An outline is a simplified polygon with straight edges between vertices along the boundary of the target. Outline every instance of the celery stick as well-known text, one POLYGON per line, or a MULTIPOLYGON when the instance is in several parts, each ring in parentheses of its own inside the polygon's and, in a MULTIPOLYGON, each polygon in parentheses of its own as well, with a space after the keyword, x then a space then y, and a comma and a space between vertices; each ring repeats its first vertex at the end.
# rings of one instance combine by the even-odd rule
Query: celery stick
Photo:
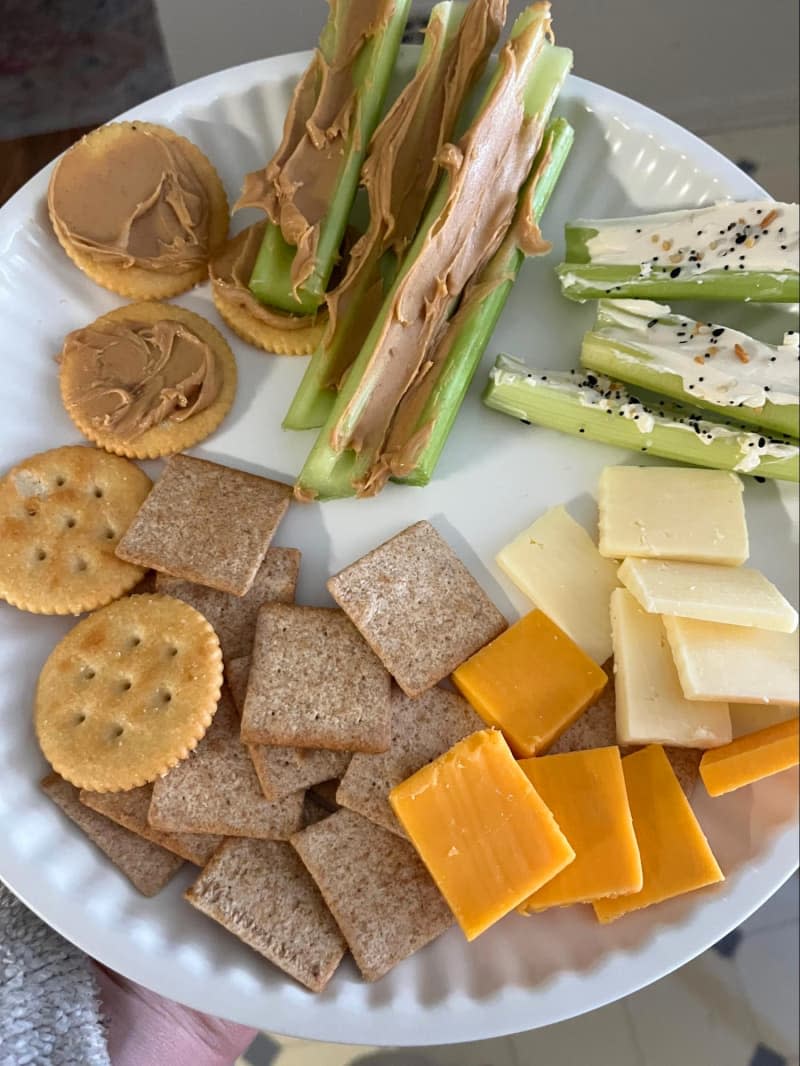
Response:
MULTIPOLYGON (((524 255, 513 239, 513 231, 477 281, 478 287, 491 286, 486 295, 460 309, 454 317, 442 342, 443 354, 441 373, 415 423, 414 432, 431 426, 429 436, 412 469, 405 476, 395 479, 409 484, 423 485, 429 482, 461 405, 522 264, 524 255)), ((559 118, 548 127, 528 182, 533 183, 531 206, 532 222, 539 223, 573 143, 575 132, 565 119, 559 118)))
MULTIPOLYGON (((289 312, 312 313, 322 302, 344 232, 357 187, 359 174, 370 138, 379 118, 408 15, 411 0, 394 0, 394 8, 386 25, 363 43, 353 69, 353 79, 355 87, 354 114, 342 155, 340 172, 321 224, 312 274, 295 290, 290 274, 295 251, 276 224, 269 222, 250 282, 251 290, 262 302, 289 312)), ((361 0, 338 0, 331 7, 331 14, 320 38, 319 47, 326 60, 331 63, 336 51, 337 39, 347 22, 349 4, 361 0)))
MULTIPOLYGON (((369 448, 353 450, 337 442, 349 439, 366 407, 380 393, 385 381, 378 360, 374 360, 378 343, 393 314, 395 295, 425 249, 431 232, 438 232, 448 202, 450 181, 447 173, 439 182, 413 244, 356 360, 349 373, 332 411, 298 478, 296 492, 301 497, 331 498, 355 493, 374 456, 369 448)), ((551 106, 559 86, 546 86, 537 79, 538 61, 551 46, 544 41, 544 35, 549 26, 548 5, 535 5, 523 12, 515 22, 508 47, 515 53, 514 77, 526 82, 525 113, 532 116, 537 110, 529 104, 548 99, 551 106)), ((493 93, 503 72, 499 66, 470 130, 481 129, 481 120, 493 100, 493 93)), ((546 112, 538 117, 543 124, 548 116, 546 112)), ((394 414, 398 400, 394 401, 390 413, 394 414)))
POLYGON ((780 346, 768 345, 729 327, 696 321, 690 317, 671 313, 669 307, 651 301, 600 301, 595 328, 582 338, 581 365, 608 376, 682 401, 770 432, 798 437, 800 385, 797 334, 780 346))
MULTIPOLYGON (((284 428, 300 430, 322 426, 336 399, 338 382, 357 354, 369 328, 370 319, 377 311, 384 294, 381 278, 381 270, 389 270, 393 279, 396 256, 387 249, 389 245, 411 240, 413 233, 396 233, 397 219, 391 241, 387 240, 384 221, 379 215, 371 214, 370 226, 365 235, 363 253, 352 259, 339 290, 346 293, 344 300, 335 304, 335 321, 329 325, 319 347, 313 355, 283 422, 284 428)), ((419 132, 425 129, 426 109, 440 105, 447 88, 446 76, 449 66, 449 47, 464 18, 465 5, 446 0, 432 9, 424 42, 421 48, 415 75, 375 134, 366 166, 375 163, 373 181, 375 186, 391 180, 396 158, 410 152, 418 159, 417 172, 430 169, 432 182, 436 167, 436 143, 419 144, 419 132), (405 127, 403 139, 388 145, 381 144, 381 131, 405 105, 406 98, 415 99, 420 90, 413 121, 405 127), (372 151, 380 153, 371 159, 372 151)), ((446 141, 452 130, 441 131, 446 141)))
POLYGON ((710 299, 729 301, 796 302, 799 294, 797 261, 798 205, 763 201, 731 202, 622 219, 580 220, 566 225, 566 261, 556 269, 565 295, 579 301, 595 298, 710 299))
POLYGON ((627 449, 694 465, 734 471, 755 476, 791 481, 798 481, 798 444, 786 438, 767 438, 744 428, 708 420, 680 405, 629 393, 624 387, 604 377, 582 371, 532 371, 517 359, 500 354, 490 375, 483 399, 486 405, 528 424, 533 423, 627 449))

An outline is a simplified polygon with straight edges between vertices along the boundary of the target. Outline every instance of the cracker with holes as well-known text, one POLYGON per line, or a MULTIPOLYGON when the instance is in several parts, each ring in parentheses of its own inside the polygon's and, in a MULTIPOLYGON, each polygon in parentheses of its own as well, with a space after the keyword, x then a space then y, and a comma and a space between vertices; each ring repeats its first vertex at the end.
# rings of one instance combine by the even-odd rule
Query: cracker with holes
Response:
POLYGON ((223 689, 219 712, 207 735, 190 756, 168 774, 155 782, 148 817, 149 825, 162 831, 188 833, 211 833, 225 836, 283 840, 301 828, 303 817, 303 791, 297 791, 272 803, 264 795, 247 748, 240 739, 238 716, 227 691, 223 689))
MULTIPOLYGON (((349 752, 320 749, 251 744, 249 751, 264 794, 270 800, 275 801, 298 790, 307 788, 335 777, 340 778, 346 769, 351 757, 349 752)), ((244 707, 250 668, 250 655, 226 661, 226 678, 233 699, 241 714, 244 707)))
POLYGON ((296 834, 291 841, 320 890, 346 940, 360 971, 366 980, 374 981, 438 936, 454 923, 453 915, 412 845, 405 840, 351 811, 343 809, 296 834))
POLYGON ((101 793, 81 790, 79 795, 80 803, 132 832, 198 866, 203 867, 223 841, 224 837, 210 834, 183 834, 162 832, 151 827, 148 822, 148 814, 154 785, 148 784, 134 789, 113 793, 101 793))
POLYGON ((86 446, 66 446, 32 456, 15 466, 0 481, 0 596, 16 607, 40 614, 78 614, 101 607, 131 590, 145 576, 143 567, 116 558, 115 548, 152 487, 150 480, 133 462, 86 446))
POLYGON ((180 857, 81 804, 78 789, 52 772, 41 783, 41 788, 62 810, 132 883, 137 890, 147 897, 155 896, 172 878, 184 863, 180 857))
POLYGON ((447 543, 427 521, 412 525, 329 579, 328 589, 407 695, 417 696, 433 686, 506 628, 506 621, 447 543))
POLYGON ((178 454, 172 458, 117 546, 118 558, 239 596, 248 592, 262 563, 271 540, 288 507, 292 490, 289 485, 210 462, 178 454))
POLYGON ((324 748, 342 751, 386 751, 390 742, 390 677, 342 610, 267 603, 259 612, 240 734, 246 743, 308 748, 324 748))
POLYGON ((357 812, 387 829, 406 836, 390 806, 388 796, 392 788, 441 755, 466 736, 486 726, 461 695, 435 687, 415 699, 405 696, 399 688, 392 691, 392 741, 388 752, 377 754, 358 753, 353 756, 337 790, 336 799, 340 805, 357 812))
POLYGON ((151 782, 184 759, 204 735, 216 711, 222 684, 222 658, 218 640, 210 624, 196 610, 176 599, 161 595, 138 595, 119 600, 82 619, 53 649, 38 678, 33 722, 43 754, 56 772, 77 787, 98 792, 123 791, 151 782))
POLYGON ((346 951, 346 943, 316 886, 291 845, 279 842, 240 839, 226 841, 184 896, 188 902, 229 931, 286 973, 314 992, 320 992, 329 981, 346 951))
POLYGON ((155 590, 177 597, 195 608, 211 623, 220 641, 226 670, 235 659, 250 655, 255 632, 258 610, 266 602, 293 603, 299 570, 301 553, 295 548, 269 548, 247 594, 237 596, 165 574, 157 574, 155 590))

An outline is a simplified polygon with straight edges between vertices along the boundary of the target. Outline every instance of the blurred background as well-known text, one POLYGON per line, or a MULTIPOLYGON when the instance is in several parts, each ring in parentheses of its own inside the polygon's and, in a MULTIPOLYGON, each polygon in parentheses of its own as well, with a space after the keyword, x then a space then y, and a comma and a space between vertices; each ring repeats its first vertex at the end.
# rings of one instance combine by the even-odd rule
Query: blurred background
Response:
MULTIPOLYGON (((312 47, 326 14, 321 0, 61 0, 0 0, 0 203, 84 132, 170 87, 239 63, 312 47)), ((796 874, 766 906, 702 957, 637 995, 574 1021, 518 1036, 447 1048, 390 1051, 288 1041, 264 1033, 241 1062, 250 1066, 571 1066, 588 1060, 602 1066, 798 1066, 798 879, 796 874)), ((553 0, 557 38, 574 49, 576 73, 639 100, 701 136, 751 174, 775 199, 794 200, 798 195, 798 5, 796 0, 619 0, 553 0)), ((407 39, 416 40, 431 4, 414 4, 407 39)), ((524 0, 511 0, 512 15, 522 8, 524 0)))

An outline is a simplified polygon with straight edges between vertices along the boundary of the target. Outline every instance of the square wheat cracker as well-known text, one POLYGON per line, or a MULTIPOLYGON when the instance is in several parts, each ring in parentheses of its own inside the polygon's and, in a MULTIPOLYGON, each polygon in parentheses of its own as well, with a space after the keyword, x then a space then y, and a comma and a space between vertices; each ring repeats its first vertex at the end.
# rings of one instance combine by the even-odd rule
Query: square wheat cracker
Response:
POLYGON ((342 751, 385 751, 390 745, 390 676, 347 617, 340 609, 266 604, 259 613, 242 722, 242 739, 248 743, 293 747, 326 748, 342 751))
POLYGON ((41 788, 106 856, 140 893, 149 898, 159 893, 183 865, 183 860, 171 852, 145 839, 81 804, 78 789, 53 772, 41 782, 41 788))
POLYGON ((195 865, 203 867, 223 841, 223 836, 206 834, 187 834, 162 832, 148 825, 148 815, 153 789, 153 783, 136 788, 114 793, 101 793, 81 790, 79 797, 81 803, 143 838, 161 846, 195 865))
POLYGON ((179 454, 171 458, 117 546, 118 558, 237 595, 244 595, 250 587, 275 532, 288 507, 292 490, 289 485, 210 462, 179 454))
POLYGON ((302 825, 303 793, 297 792, 272 804, 264 796, 247 747, 240 741, 238 716, 227 692, 223 689, 220 707, 207 734, 190 755, 154 784, 148 819, 150 826, 163 831, 186 833, 206 833, 228 836, 285 840, 302 825))
POLYGON ((343 809, 295 835, 291 841, 314 879, 345 938, 362 975, 368 981, 377 980, 398 964, 437 937, 454 923, 454 917, 411 844, 354 812, 343 809))
MULTIPOLYGON (((351 758, 350 753, 323 749, 299 748, 261 744, 253 744, 248 746, 264 795, 273 802, 291 793, 343 775, 351 758)), ((239 712, 243 711, 250 669, 250 655, 232 660, 225 668, 231 694, 239 712)))
POLYGON ((292 847, 288 843, 242 839, 226 841, 184 896, 189 903, 224 927, 289 975, 314 992, 321 991, 329 981, 346 950, 346 943, 315 884, 292 847))
POLYGON ((412 525, 332 577, 327 584, 332 597, 347 614, 406 694, 417 696, 451 673, 455 668, 506 629, 507 622, 441 535, 425 520, 412 525))
POLYGON ((419 697, 412 699, 395 688, 392 693, 392 741, 388 752, 376 754, 357 753, 353 756, 336 793, 336 799, 339 804, 400 835, 406 835, 390 806, 388 796, 392 788, 446 751, 468 734, 485 728, 483 721, 461 696, 435 686, 419 697))
POLYGON ((300 564, 300 551, 288 548, 269 548, 248 591, 242 597, 161 573, 156 576, 156 590, 180 599, 196 609, 210 622, 219 639, 226 668, 230 662, 240 657, 250 655, 255 629, 258 611, 265 602, 293 603, 300 564))

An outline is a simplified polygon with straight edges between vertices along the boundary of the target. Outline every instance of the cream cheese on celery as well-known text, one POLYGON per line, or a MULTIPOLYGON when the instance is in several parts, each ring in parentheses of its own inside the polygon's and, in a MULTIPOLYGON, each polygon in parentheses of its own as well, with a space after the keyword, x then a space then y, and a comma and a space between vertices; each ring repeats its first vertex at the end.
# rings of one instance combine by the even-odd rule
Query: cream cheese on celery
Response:
MULTIPOLYGON (((571 372, 555 371, 547 373, 533 372, 520 360, 507 356, 498 356, 497 364, 490 370, 490 379, 498 386, 534 388, 545 387, 576 399, 580 407, 609 411, 634 423, 642 436, 648 436, 657 425, 685 431, 707 446, 720 437, 735 442, 740 455, 734 469, 744 474, 756 470, 764 457, 787 458, 797 453, 797 446, 737 427, 721 425, 692 413, 680 414, 671 407, 662 409, 654 400, 651 407, 627 392, 625 387, 591 371, 571 372)), ((524 422, 528 421, 526 410, 521 406, 515 411, 507 401, 507 411, 524 422)))
MULTIPOLYGON (((653 369, 663 369, 679 376, 687 393, 718 405, 760 408, 768 401, 777 405, 797 404, 800 397, 800 332, 786 333, 782 345, 772 346, 731 328, 672 314, 668 306, 645 300, 601 301, 596 328, 591 333, 614 344, 635 348, 653 364, 653 369)), ((616 350, 615 357, 621 361, 640 362, 636 357, 616 350)))
POLYGON ((767 201, 730 201, 693 209, 683 209, 626 219, 578 220, 571 225, 598 230, 586 241, 592 264, 613 265, 639 264, 643 271, 657 267, 675 271, 675 276, 692 276, 713 270, 727 270, 732 273, 742 270, 776 273, 798 271, 798 205, 767 201))

